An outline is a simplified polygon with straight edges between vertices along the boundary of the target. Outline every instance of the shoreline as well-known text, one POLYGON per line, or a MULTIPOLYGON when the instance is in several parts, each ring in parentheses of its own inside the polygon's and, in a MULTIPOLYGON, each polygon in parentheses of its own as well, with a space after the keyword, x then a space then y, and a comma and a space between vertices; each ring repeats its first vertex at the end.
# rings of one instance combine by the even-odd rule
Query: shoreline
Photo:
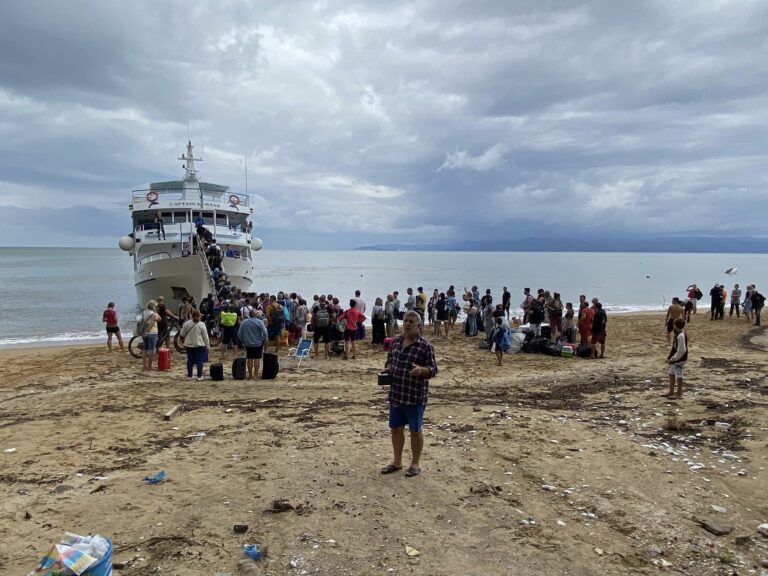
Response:
MULTIPOLYGON (((12 350, 58 348, 92 346, 103 344, 106 346, 106 331, 102 336, 72 341, 61 340, 0 344, 0 352, 12 350)), ((609 323, 611 316, 631 317, 634 316, 642 317, 650 315, 666 315, 666 310, 655 310, 609 311, 609 323)), ((127 350, 128 342, 134 334, 131 333, 125 333, 124 342, 127 350)), ((365 324, 367 329, 371 329, 370 318, 365 324)), ((463 324, 463 318, 460 318, 456 325, 463 324)), ((431 327, 428 323, 425 327, 429 328, 431 327)), ((117 340, 112 340, 115 345, 117 340)), ((545 323, 542 325, 549 325, 545 323)))

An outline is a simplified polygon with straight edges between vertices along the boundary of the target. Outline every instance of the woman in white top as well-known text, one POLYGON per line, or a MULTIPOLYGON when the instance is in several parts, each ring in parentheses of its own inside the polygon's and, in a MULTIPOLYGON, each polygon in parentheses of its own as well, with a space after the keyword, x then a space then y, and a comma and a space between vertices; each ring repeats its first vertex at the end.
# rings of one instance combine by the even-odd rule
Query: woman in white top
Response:
POLYGON ((208 351, 210 348, 210 343, 205 323, 201 322, 201 314, 198 309, 194 309, 190 320, 186 321, 182 327, 180 334, 183 339, 187 357, 187 378, 192 379, 193 366, 197 366, 197 380, 202 381, 203 366, 208 358, 208 351))

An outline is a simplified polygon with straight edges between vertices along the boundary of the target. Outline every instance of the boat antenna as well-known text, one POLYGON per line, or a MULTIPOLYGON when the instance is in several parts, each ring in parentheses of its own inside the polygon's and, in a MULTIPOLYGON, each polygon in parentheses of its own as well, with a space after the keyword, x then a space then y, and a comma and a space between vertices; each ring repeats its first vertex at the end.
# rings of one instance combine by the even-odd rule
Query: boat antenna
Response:
POLYGON ((179 158, 179 160, 183 160, 186 162, 183 166, 186 171, 185 179, 190 180, 196 180, 197 176, 194 164, 195 161, 202 161, 202 158, 195 158, 193 152, 194 147, 189 139, 187 146, 187 150, 186 154, 182 154, 179 158))
POLYGON ((247 160, 247 147, 244 147, 244 159, 245 181, 245 193, 247 197, 248 191, 248 181, 247 160))

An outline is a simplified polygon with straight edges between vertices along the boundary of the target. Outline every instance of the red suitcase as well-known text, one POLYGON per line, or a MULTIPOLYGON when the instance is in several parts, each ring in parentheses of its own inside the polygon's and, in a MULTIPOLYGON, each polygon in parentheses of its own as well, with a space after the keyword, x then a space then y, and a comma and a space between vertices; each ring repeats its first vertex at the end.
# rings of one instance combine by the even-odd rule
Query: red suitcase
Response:
POLYGON ((171 366, 171 362, 170 351, 168 348, 160 348, 158 351, 158 356, 157 360, 158 364, 158 370, 165 371, 170 370, 171 366))

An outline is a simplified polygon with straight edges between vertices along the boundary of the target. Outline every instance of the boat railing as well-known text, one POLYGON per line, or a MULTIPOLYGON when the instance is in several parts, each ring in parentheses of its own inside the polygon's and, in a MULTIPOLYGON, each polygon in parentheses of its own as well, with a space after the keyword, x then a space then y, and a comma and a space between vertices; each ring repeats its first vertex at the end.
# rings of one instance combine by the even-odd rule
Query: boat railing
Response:
POLYGON ((146 256, 140 259, 136 264, 140 266, 147 263, 158 260, 169 259, 173 256, 168 252, 158 252, 153 254, 146 256))
MULTIPOLYGON (((190 199, 190 194, 194 195, 193 200, 199 200, 198 192, 190 189, 181 187, 177 188, 165 188, 156 188, 138 189, 132 191, 132 204, 134 205, 149 202, 150 209, 159 204, 159 200, 168 201, 190 199)), ((241 193, 233 192, 227 187, 207 188, 203 186, 201 190, 203 201, 226 201, 230 206, 234 208, 238 206, 249 206, 249 195, 241 193)))
POLYGON ((216 287, 211 268, 210 267, 206 256, 202 250, 198 252, 201 263, 206 276, 207 281, 212 294, 216 294, 216 287))

